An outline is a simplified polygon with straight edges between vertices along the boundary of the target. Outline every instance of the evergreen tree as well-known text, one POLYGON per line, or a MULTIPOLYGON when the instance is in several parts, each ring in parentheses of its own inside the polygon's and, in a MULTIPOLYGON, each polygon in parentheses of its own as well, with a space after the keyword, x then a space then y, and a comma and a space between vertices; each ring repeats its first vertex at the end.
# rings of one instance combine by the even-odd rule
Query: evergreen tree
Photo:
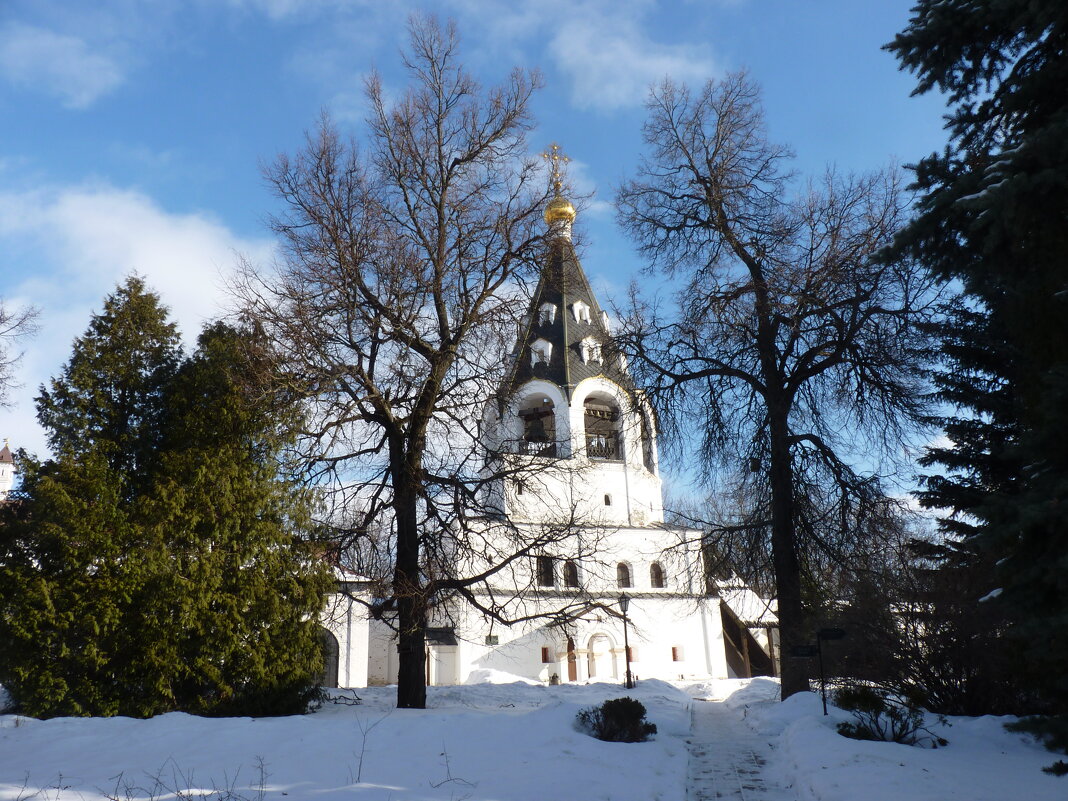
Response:
POLYGON ((223 325, 215 325, 201 334, 198 351, 181 366, 169 396, 166 450, 149 509, 151 523, 169 543, 172 563, 145 610, 161 626, 173 625, 172 650, 185 669, 171 687, 178 707, 197 712, 256 714, 302 712, 312 697, 322 663, 316 618, 329 587, 329 573, 310 549, 312 500, 309 491, 277 475, 277 455, 295 429, 293 414, 257 392, 248 356, 255 351, 253 339, 223 325))
POLYGON ((310 530, 310 498, 300 488, 278 477, 276 456, 285 442, 286 416, 256 397, 241 375, 251 375, 244 354, 249 340, 220 325, 205 331, 195 355, 181 363, 176 332, 159 301, 138 279, 130 279, 112 295, 76 346, 61 376, 39 398, 39 417, 48 430, 56 458, 42 463, 23 455, 23 492, 1 512, 0 533, 0 679, 26 713, 42 716, 78 714, 146 716, 173 709, 222 714, 286 713, 303 710, 314 691, 321 660, 316 617, 329 583, 328 571, 311 555, 305 537, 310 530))
POLYGON ((131 637, 128 625, 132 598, 140 596, 146 583, 145 566, 137 549, 138 529, 119 493, 121 482, 100 457, 90 453, 82 461, 64 460, 41 463, 21 454, 22 489, 18 500, 0 509, 0 679, 24 713, 36 716, 138 714, 128 704, 127 687, 136 683, 124 669, 129 666, 131 637))
POLYGON ((948 123, 950 143, 944 152, 923 158, 916 170, 918 188, 924 192, 918 217, 899 242, 942 277, 962 282, 965 326, 944 329, 947 370, 940 380, 942 397, 961 412, 946 424, 953 444, 930 452, 929 460, 949 470, 928 482, 925 502, 965 512, 973 520, 948 524, 964 540, 957 552, 999 567, 989 607, 1011 617, 1021 671, 1041 689, 1049 710, 1068 711, 1068 600, 1063 577, 1068 574, 1068 537, 1063 510, 1068 507, 1068 264, 1068 87, 1068 6, 1058 0, 1008 0, 979 4, 964 0, 920 0, 907 27, 888 47, 919 79, 918 93, 940 88, 954 107, 948 123))
POLYGON ((165 387, 175 374, 182 354, 176 325, 167 320, 167 312, 155 294, 148 291, 142 279, 129 277, 113 294, 105 299, 102 312, 93 317, 85 334, 75 340, 73 352, 60 377, 52 380, 49 388, 42 387, 37 403, 39 423, 46 429, 49 445, 58 459, 79 459, 93 452, 101 456, 129 492, 150 479, 162 434, 165 387))

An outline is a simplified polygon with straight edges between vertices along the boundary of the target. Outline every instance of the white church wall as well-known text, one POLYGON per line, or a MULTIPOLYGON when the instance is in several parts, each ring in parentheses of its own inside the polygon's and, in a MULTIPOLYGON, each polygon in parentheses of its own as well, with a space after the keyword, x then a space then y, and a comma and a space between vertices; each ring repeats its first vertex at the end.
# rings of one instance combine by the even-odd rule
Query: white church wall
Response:
MULTIPOLYGON (((554 673, 563 683, 568 681, 568 638, 574 644, 576 681, 596 680, 622 681, 625 674, 623 622, 616 605, 605 604, 610 609, 595 609, 566 626, 547 626, 544 622, 529 621, 521 625, 504 627, 468 614, 459 626, 467 633, 458 651, 457 674, 461 680, 477 670, 494 670, 548 683, 554 673), (486 635, 497 638, 497 645, 486 645, 486 635)), ((628 619, 628 636, 633 656, 631 670, 639 678, 724 678, 728 675, 720 623, 715 599, 645 596, 632 599, 628 619)), ((552 600, 545 599, 547 609, 552 600)))
POLYGON ((361 687, 367 685, 369 657, 368 646, 368 622, 365 607, 343 594, 333 594, 327 598, 327 602, 320 616, 320 624, 333 634, 339 644, 338 685, 342 687, 361 687))
POLYGON ((368 650, 367 685, 388 685, 397 683, 399 667, 399 661, 396 649, 397 645, 394 631, 382 621, 370 620, 368 627, 368 650))
MULTIPOLYGON (((630 567, 631 588, 654 592, 703 595, 705 591, 701 570, 700 531, 663 527, 622 527, 577 525, 569 531, 553 531, 562 537, 545 550, 515 561, 492 579, 493 585, 504 593, 515 594, 517 590, 541 589, 536 571, 538 558, 545 555, 552 559, 554 580, 551 587, 566 589, 563 572, 565 562, 572 561, 577 568, 580 589, 590 593, 616 595, 621 588, 618 582, 617 566, 621 561, 630 567), (651 568, 655 562, 661 569, 664 588, 652 587, 651 568)), ((477 545, 462 565, 462 572, 477 573, 491 564, 481 554, 505 552, 516 541, 529 541, 544 533, 539 523, 516 523, 487 520, 478 528, 468 532, 477 545)))
POLYGON ((513 457, 523 473, 510 481, 505 492, 505 512, 517 520, 536 521, 556 521, 579 520, 585 525, 624 526, 641 526, 659 524, 663 519, 660 480, 644 469, 620 462, 590 460, 580 456, 569 460, 563 465, 534 457, 513 457))

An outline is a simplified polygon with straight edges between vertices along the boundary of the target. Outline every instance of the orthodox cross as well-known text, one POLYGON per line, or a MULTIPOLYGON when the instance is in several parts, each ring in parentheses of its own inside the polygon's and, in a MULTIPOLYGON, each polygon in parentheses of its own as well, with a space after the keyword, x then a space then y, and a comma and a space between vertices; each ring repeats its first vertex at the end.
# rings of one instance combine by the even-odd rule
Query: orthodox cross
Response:
POLYGON ((568 163, 571 159, 560 152, 560 148, 558 144, 552 143, 549 149, 550 152, 542 153, 541 156, 551 162, 551 177, 556 194, 559 195, 562 187, 562 177, 561 162, 568 163))

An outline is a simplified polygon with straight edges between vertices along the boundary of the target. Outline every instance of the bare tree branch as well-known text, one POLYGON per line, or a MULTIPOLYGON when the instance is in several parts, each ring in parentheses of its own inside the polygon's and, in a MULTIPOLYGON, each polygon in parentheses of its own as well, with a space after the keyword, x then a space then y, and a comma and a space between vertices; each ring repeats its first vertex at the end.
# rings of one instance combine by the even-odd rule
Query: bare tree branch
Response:
MULTIPOLYGON (((877 477, 857 474, 851 463, 872 471, 884 460, 893 462, 918 424, 925 387, 920 370, 927 342, 923 326, 936 312, 937 288, 913 263, 880 258, 908 212, 896 172, 843 177, 831 172, 792 195, 791 175, 782 168, 790 152, 767 141, 757 87, 740 73, 692 92, 667 80, 651 93, 644 135, 650 153, 618 194, 619 218, 653 269, 662 271, 680 286, 672 311, 633 292, 630 314, 617 339, 671 431, 701 430, 701 453, 706 479, 728 464, 740 478, 742 512, 729 515, 715 533, 714 552, 753 538, 749 564, 773 569, 784 653, 807 640, 801 578, 845 561, 862 529, 861 520, 883 496, 877 477), (749 470, 737 470, 738 458, 748 461, 749 470)), ((788 658, 783 663, 783 696, 808 688, 806 674, 788 658)))

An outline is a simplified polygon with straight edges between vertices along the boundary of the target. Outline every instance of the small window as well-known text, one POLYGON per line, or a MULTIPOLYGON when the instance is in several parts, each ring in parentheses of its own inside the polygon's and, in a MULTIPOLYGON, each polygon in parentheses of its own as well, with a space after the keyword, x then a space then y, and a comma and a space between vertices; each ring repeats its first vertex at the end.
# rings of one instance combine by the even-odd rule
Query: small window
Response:
POLYGON ((539 325, 550 325, 555 321, 556 307, 553 303, 545 303, 540 306, 538 318, 539 325))
POLYGON ((591 319, 590 316, 590 306, 581 301, 576 301, 572 306, 574 317, 577 322, 583 322, 589 324, 591 319))
POLYGON ((489 634, 485 636, 485 644, 488 646, 497 646, 499 643, 499 639, 498 635, 489 634))
POLYGON ((541 659, 542 663, 550 663, 555 661, 552 657, 550 647, 544 645, 541 649, 541 659))
POLYGON ((607 506, 611 506, 612 504, 612 498, 610 494, 605 494, 604 497, 604 505, 607 506))
POLYGON ((655 561, 650 567, 650 585, 654 588, 664 588, 665 586, 663 568, 655 561))
POLYGON ((619 563, 617 566, 617 584, 619 588, 628 588, 632 587, 630 568, 626 563, 619 563))
POLYGON ((584 363, 590 363, 594 362, 599 363, 603 362, 602 355, 602 345, 591 337, 585 337, 579 344, 580 355, 584 363))
POLYGON ((563 570, 563 578, 564 586, 570 588, 575 588, 579 587, 579 582, 577 566, 573 561, 569 560, 564 563, 563 570))
POLYGON ((525 492, 526 488, 525 486, 525 482, 521 481, 516 481, 515 488, 515 494, 518 496, 522 496, 525 492))
POLYGON ((679 662, 683 661, 683 651, 682 647, 678 646, 672 646, 672 660, 675 662, 679 662))
POLYGON ((540 587, 551 587, 555 586, 554 567, 552 558, 548 556, 538 556, 536 562, 537 582, 540 587))
POLYGON ((532 343, 530 347, 532 367, 541 364, 547 365, 551 362, 552 344, 546 340, 539 338, 532 343))

